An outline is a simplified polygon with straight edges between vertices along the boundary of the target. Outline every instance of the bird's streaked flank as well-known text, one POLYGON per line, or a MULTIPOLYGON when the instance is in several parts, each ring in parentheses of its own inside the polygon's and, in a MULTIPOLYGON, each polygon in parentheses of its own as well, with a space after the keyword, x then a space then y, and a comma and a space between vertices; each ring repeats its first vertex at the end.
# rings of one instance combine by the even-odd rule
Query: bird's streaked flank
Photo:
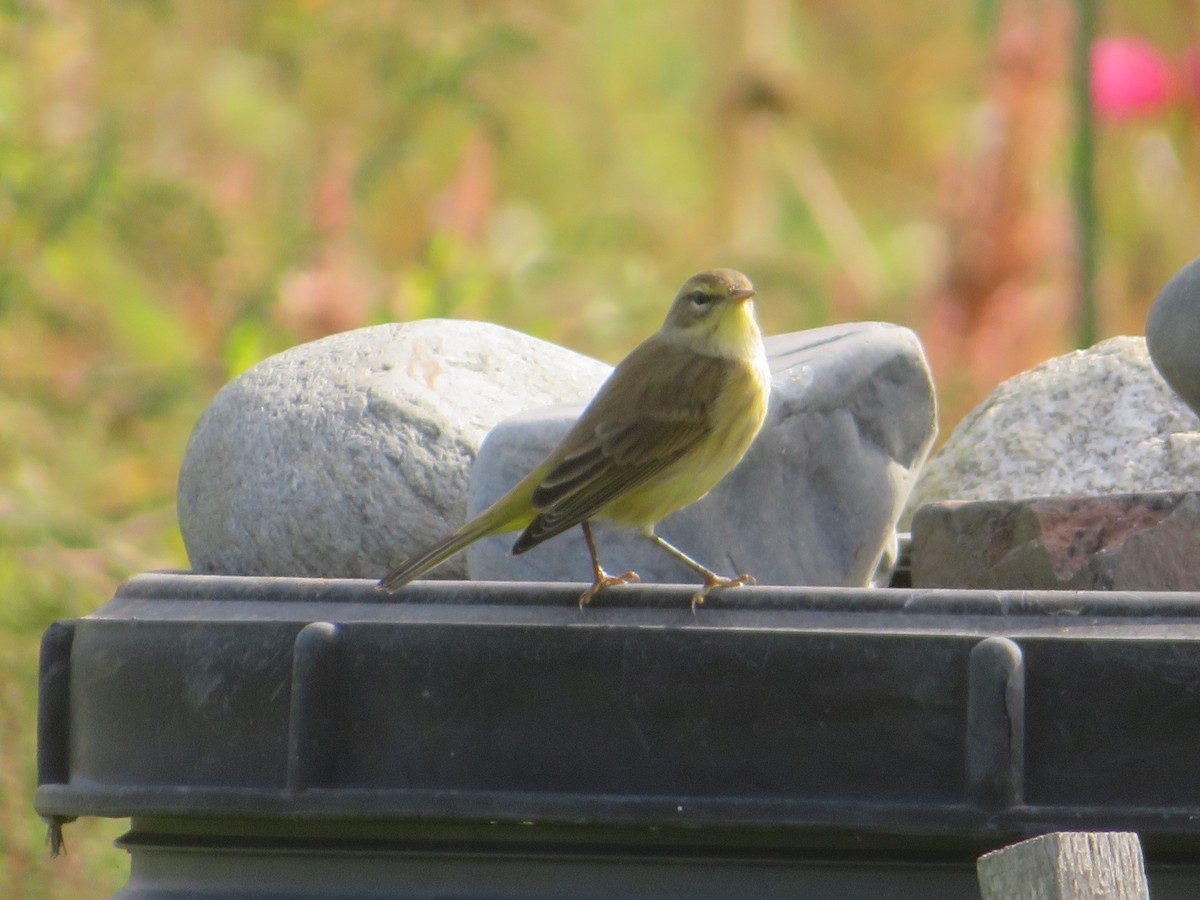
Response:
POLYGON ((715 588, 755 583, 748 573, 727 579, 707 568, 653 533, 657 521, 705 496, 742 458, 764 422, 771 379, 752 301, 755 291, 746 276, 731 269, 717 269, 694 275, 679 289, 661 329, 636 348, 616 367, 568 433, 540 465, 500 499, 449 536, 411 557, 380 581, 378 589, 393 592, 482 537, 521 530, 511 552, 518 555, 575 526, 581 525, 593 565, 594 582, 580 597, 581 607, 606 587, 640 580, 634 571, 612 576, 601 567, 589 523, 593 520, 637 532, 697 572, 705 583, 692 599, 693 610, 715 588))

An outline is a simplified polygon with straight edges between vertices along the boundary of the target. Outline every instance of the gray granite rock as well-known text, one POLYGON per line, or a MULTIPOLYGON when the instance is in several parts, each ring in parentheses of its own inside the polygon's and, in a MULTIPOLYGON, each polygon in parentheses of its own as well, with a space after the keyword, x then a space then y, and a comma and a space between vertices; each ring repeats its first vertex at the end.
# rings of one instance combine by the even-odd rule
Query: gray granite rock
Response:
MULTIPOLYGON (((466 512, 469 469, 484 435, 496 422, 523 409, 589 398, 611 369, 597 361, 500 326, 475 322, 427 320, 359 329, 298 346, 262 362, 223 387, 196 425, 183 460, 177 496, 180 525, 193 569, 201 572, 274 576, 376 577, 423 545, 461 524, 466 512)), ((432 577, 461 577, 466 570, 461 559, 446 563, 432 577)))
MULTIPOLYGON (((762 584, 864 585, 873 577, 878 559, 893 545, 895 522, 936 431, 933 383, 919 342, 910 330, 882 323, 852 323, 766 339, 774 378, 767 423, 741 464, 704 499, 659 523, 658 533, 701 562, 725 575, 749 572, 762 584)), ((485 441, 471 476, 471 514, 485 508, 541 461, 580 412, 580 406, 531 412, 498 424, 485 441)), ((467 550, 472 579, 590 581, 590 566, 580 529, 574 529, 518 557, 510 556, 513 534, 483 539, 467 550)), ((696 575, 638 536, 597 530, 601 561, 614 573, 634 568, 645 581, 695 583, 696 575)))
POLYGON ((904 523, 920 505, 940 500, 995 500, 1056 495, 1186 490, 1200 486, 1200 421, 1155 371, 1142 338, 1124 336, 1106 340, 1089 349, 1054 358, 1002 384, 958 425, 941 449, 928 461, 908 502, 904 523))
POLYGON ((1200 414, 1200 258, 1182 268, 1162 289, 1151 308, 1146 323, 1146 340, 1150 356, 1164 379, 1194 411, 1200 414))
POLYGON ((1200 591, 1200 566, 1196 565, 1196 549, 1200 544, 1200 493, 1155 492, 1139 494, 1080 495, 1009 501, 940 502, 923 506, 914 516, 912 539, 912 583, 914 587, 1007 590, 1057 590, 1200 591))

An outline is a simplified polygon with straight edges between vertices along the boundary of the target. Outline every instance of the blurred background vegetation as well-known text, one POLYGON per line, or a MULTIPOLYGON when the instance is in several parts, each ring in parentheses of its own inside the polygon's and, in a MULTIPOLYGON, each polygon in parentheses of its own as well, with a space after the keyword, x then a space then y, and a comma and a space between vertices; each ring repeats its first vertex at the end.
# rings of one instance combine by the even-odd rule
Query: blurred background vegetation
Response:
MULTIPOLYGON (((267 355, 319 335, 384 321, 443 316, 493 320, 614 361, 657 326, 675 287, 694 270, 722 264, 748 271, 760 289, 759 311, 768 334, 855 319, 885 319, 913 327, 923 338, 939 383, 943 433, 1003 378, 1074 346, 1079 326, 1079 228, 1070 185, 1080 120, 1072 106, 1077 10, 1069 0, 857 0, 748 0, 717 5, 646 0, 255 2, 0 0, 0 797, 0 899, 106 897, 124 881, 128 861, 109 845, 124 823, 83 821, 67 828, 68 856, 49 861, 32 807, 37 640, 48 622, 99 606, 127 574, 186 563, 173 508, 176 473, 191 426, 222 383, 267 355)), ((1105 83, 1094 135, 1097 334, 1139 333, 1154 293, 1198 249, 1197 4, 1192 0, 1098 6, 1098 35, 1111 37, 1105 83)))

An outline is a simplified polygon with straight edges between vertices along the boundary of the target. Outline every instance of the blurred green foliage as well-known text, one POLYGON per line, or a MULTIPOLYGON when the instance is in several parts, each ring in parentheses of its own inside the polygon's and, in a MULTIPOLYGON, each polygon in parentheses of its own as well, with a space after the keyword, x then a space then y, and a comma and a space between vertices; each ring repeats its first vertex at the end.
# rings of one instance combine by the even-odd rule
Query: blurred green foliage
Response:
MULTIPOLYGON (((657 326, 668 298, 687 274, 716 264, 738 267, 755 278, 767 332, 879 317, 915 327, 924 338, 940 382, 946 426, 1002 378, 1071 345, 1074 243, 1068 198, 1070 7, 1064 0, 983 0, 976 4, 755 0, 733 3, 549 0, 179 2, 175 0, 5 0, 0 3, 0 740, 0 899, 106 897, 124 880, 125 857, 108 846, 121 823, 79 822, 67 829, 68 856, 50 862, 32 806, 37 637, 53 618, 79 615, 105 601, 120 578, 147 568, 187 565, 172 507, 176 475, 191 426, 220 385, 266 355, 320 335, 376 322, 434 316, 487 318, 614 360, 657 326)), ((1157 287, 1197 251, 1196 109, 1184 103, 1163 117, 1098 131, 1100 332, 1138 332, 1157 287)), ((1187 4, 1111 6, 1100 26, 1144 34, 1178 57, 1194 27, 1187 4)))

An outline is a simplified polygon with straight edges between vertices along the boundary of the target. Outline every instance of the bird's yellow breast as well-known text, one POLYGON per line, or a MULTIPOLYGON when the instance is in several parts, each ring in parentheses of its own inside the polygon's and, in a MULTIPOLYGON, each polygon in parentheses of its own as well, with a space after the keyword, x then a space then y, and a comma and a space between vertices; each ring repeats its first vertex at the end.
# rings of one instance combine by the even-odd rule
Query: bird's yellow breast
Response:
POLYGON ((726 383, 711 406, 711 431, 685 455, 648 482, 616 498, 601 510, 597 517, 626 528, 648 528, 661 519, 704 496, 739 463, 760 429, 766 416, 771 378, 762 352, 756 356, 737 360, 730 367, 726 383))

